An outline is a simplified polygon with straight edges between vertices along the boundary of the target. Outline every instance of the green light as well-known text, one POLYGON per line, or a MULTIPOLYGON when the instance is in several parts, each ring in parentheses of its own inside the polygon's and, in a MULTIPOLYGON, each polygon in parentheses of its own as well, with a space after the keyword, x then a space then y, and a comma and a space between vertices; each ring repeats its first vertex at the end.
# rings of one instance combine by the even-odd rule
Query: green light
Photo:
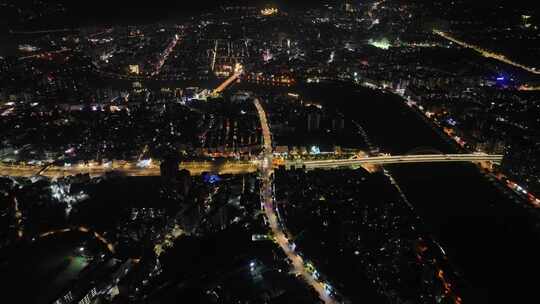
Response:
POLYGON ((379 40, 377 40, 375 41, 371 39, 369 40, 369 44, 373 46, 381 49, 388 50, 390 47, 391 46, 388 40, 389 39, 383 38, 379 40))

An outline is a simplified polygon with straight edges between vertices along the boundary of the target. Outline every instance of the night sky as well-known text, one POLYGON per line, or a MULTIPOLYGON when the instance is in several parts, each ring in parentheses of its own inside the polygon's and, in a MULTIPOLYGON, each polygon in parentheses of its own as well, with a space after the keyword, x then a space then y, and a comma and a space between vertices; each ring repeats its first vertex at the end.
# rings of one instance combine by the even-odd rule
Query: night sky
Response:
MULTIPOLYGON (((88 1, 52 0, 41 0, 43 6, 52 5, 56 3, 62 3, 68 10, 67 14, 40 19, 30 24, 21 25, 9 20, 11 13, 3 15, 0 11, 0 25, 7 24, 11 27, 37 28, 67 26, 80 26, 97 25, 149 23, 165 20, 177 20, 183 17, 196 15, 197 13, 211 10, 220 6, 233 5, 274 6, 285 8, 302 8, 318 6, 324 3, 335 3, 340 2, 344 0, 328 0, 324 1, 306 0, 190 0, 167 1, 163 0, 132 1, 124 0, 98 0, 88 1)), ((535 6, 530 1, 508 0, 476 0, 463 2, 468 7, 478 7, 481 13, 486 5, 494 6, 503 4, 506 8, 527 8, 533 11, 535 6)), ((17 7, 31 6, 37 0, 0 0, 0 2, 16 3, 17 7)), ((394 1, 401 1, 405 3, 427 1, 429 4, 431 0, 390 0, 394 1)), ((350 0, 357 3, 362 0, 350 0)))
MULTIPOLYGON (((25 27, 35 28, 66 25, 68 26, 137 23, 149 23, 164 20, 171 20, 188 16, 192 16, 198 13, 212 10, 221 6, 234 5, 270 6, 289 7, 304 7, 308 5, 312 6, 316 3, 324 3, 320 1, 298 0, 293 1, 277 0, 224 0, 168 1, 161 0, 141 1, 114 0, 73 1, 65 0, 42 0, 42 6, 46 6, 61 3, 67 8, 67 14, 43 18, 30 24, 26 23, 25 27)), ((15 26, 22 26, 12 19, 14 14, 0 12, 0 25, 7 23, 10 27, 15 26)), ((15 3, 17 7, 36 7, 33 0, 0 0, 0 2, 15 3)))

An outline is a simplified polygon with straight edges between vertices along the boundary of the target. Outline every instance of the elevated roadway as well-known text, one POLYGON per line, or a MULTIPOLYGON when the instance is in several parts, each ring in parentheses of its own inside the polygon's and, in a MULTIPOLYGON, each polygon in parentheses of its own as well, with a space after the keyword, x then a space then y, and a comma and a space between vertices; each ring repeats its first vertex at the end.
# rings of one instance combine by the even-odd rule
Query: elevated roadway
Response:
POLYGON ((355 159, 346 159, 324 160, 299 162, 295 162, 287 165, 302 165, 306 167, 306 169, 325 168, 334 168, 352 166, 357 166, 369 164, 374 165, 413 163, 425 163, 448 162, 472 162, 476 163, 485 162, 490 162, 498 164, 502 163, 503 155, 473 154, 435 154, 431 155, 408 155, 386 156, 366 157, 355 159))

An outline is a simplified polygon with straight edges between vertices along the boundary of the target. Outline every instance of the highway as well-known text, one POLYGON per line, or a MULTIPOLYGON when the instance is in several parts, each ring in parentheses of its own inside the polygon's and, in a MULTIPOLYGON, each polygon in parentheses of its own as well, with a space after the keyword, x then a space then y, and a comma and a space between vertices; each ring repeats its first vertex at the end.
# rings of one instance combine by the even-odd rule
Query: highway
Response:
MULTIPOLYGON (((408 163, 462 162, 469 162, 478 163, 487 162, 501 164, 503 155, 471 154, 436 154, 432 155, 409 155, 365 157, 354 159, 339 159, 308 161, 286 161, 286 167, 304 165, 306 169, 325 168, 334 168, 367 165, 401 164, 408 163)), ((117 161, 109 164, 97 164, 92 162, 70 166, 50 166, 39 174, 48 178, 57 178, 80 174, 88 174, 93 177, 104 175, 108 172, 113 171, 129 176, 160 176, 160 170, 158 162, 148 164, 141 168, 136 161, 117 161)), ((253 161, 228 161, 221 163, 206 161, 181 163, 180 168, 189 170, 194 175, 199 175, 206 171, 219 174, 244 174, 258 172, 261 161, 253 161)), ((0 163, 0 176, 30 177, 38 175, 42 167, 35 165, 12 165, 0 163)), ((271 135, 263 130, 264 144, 265 151, 272 151, 272 147, 267 143, 271 141, 271 135)), ((262 163, 266 166, 272 166, 272 159, 263 158, 262 163)))
POLYGON ((272 162, 273 158, 271 136, 266 114, 259 101, 255 98, 254 103, 258 113, 262 129, 264 142, 264 148, 261 163, 260 161, 261 185, 261 204, 267 219, 267 223, 272 231, 274 238, 276 242, 291 262, 294 273, 299 276, 318 293, 320 299, 327 304, 337 303, 330 297, 328 290, 328 285, 315 279, 307 270, 304 262, 301 256, 296 253, 290 245, 289 241, 278 220, 275 210, 273 192, 273 171, 272 162))
MULTIPOLYGON (((58 178, 80 174, 88 174, 92 177, 96 177, 104 175, 108 172, 114 171, 127 176, 160 176, 160 172, 159 163, 153 164, 146 167, 138 167, 136 162, 130 162, 118 161, 117 163, 109 164, 96 164, 65 166, 51 166, 39 174, 39 175, 51 178, 58 178)), ((253 173, 258 170, 258 162, 230 161, 219 164, 214 162, 202 162, 188 162, 180 164, 180 168, 189 170, 192 175, 199 175, 205 172, 210 172, 218 174, 242 174, 253 173)), ((35 165, 12 165, 0 163, 0 176, 29 177, 36 176, 42 167, 35 165)))
POLYGON ((457 39, 451 36, 447 33, 437 30, 433 30, 434 33, 463 47, 472 49, 481 54, 483 57, 495 59, 504 63, 517 67, 534 74, 540 74, 540 70, 534 67, 530 67, 516 62, 509 59, 504 55, 493 52, 482 48, 478 46, 472 45, 463 41, 457 39))
POLYGON ((390 164, 417 163, 451 162, 491 162, 500 164, 503 158, 503 155, 473 154, 434 154, 432 155, 410 155, 386 156, 366 157, 355 159, 341 159, 331 160, 309 161, 301 162, 307 169, 322 168, 332 168, 363 165, 367 164, 379 165, 390 164))

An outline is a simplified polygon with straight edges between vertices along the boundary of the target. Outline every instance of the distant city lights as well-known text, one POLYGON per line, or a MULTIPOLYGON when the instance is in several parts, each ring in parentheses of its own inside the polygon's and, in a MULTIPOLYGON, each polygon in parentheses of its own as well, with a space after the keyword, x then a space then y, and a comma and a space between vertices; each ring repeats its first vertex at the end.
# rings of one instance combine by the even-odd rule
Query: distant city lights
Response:
POLYGON ((264 16, 270 16, 274 15, 278 13, 278 9, 276 8, 266 8, 261 10, 261 14, 264 16))

